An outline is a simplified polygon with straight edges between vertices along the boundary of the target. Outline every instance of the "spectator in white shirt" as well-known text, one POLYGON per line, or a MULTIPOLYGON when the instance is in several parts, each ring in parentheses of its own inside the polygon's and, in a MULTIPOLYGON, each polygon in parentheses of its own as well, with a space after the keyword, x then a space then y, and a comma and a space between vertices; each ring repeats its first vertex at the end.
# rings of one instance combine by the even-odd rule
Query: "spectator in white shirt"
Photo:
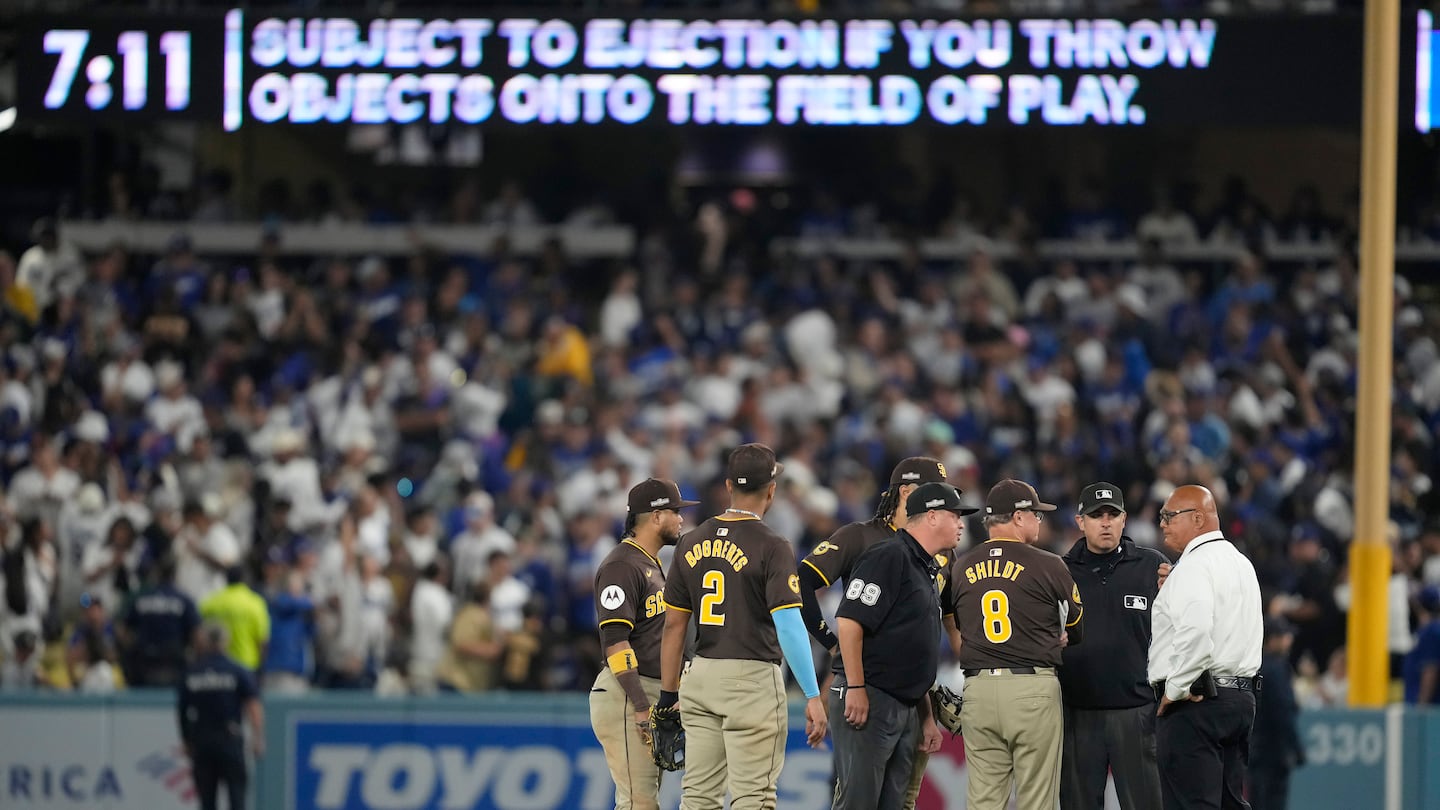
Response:
POLYGON ((276 433, 272 446, 272 461, 262 466, 260 472, 261 478, 269 483, 272 492, 283 492, 287 494, 292 505, 289 529, 301 531, 318 522, 329 522, 338 518, 338 510, 328 508, 322 491, 319 466, 313 458, 304 455, 305 437, 299 430, 285 429, 276 433))
POLYGON ((376 558, 382 566, 388 565, 390 558, 389 539, 390 535, 391 517, 389 508, 376 489, 367 484, 360 492, 353 504, 353 512, 355 519, 359 550, 376 558))
POLYGON ((438 540, 439 527, 434 510, 427 506, 422 505, 411 508, 406 518, 406 531, 402 543, 411 565, 417 570, 423 570, 435 559, 439 549, 438 540))
MULTIPOLYGON (((90 548, 101 546, 115 517, 113 510, 108 507, 103 491, 96 483, 85 483, 78 491, 76 497, 63 504, 57 521, 55 533, 59 567, 60 605, 67 607, 77 604, 81 594, 87 589, 82 572, 90 548)), ((106 604, 114 605, 119 603, 108 599, 106 604)))
POLYGON ((361 607, 361 625, 366 671, 373 676, 384 669, 390 642, 390 619, 394 606, 394 590, 389 579, 381 575, 381 566, 376 558, 361 551, 359 560, 361 607))
MULTIPOLYGON (((0 632, 7 641, 19 632, 30 631, 40 635, 50 606, 56 584, 57 568, 56 553, 50 534, 49 524, 39 518, 31 517, 19 520, 19 543, 10 543, 9 550, 0 555, 7 563, 7 576, 0 579, 0 615, 0 632), (8 575, 11 571, 9 567, 17 556, 20 561, 19 575, 14 581, 8 575), (23 597, 3 590, 12 585, 23 591, 23 597)), ((5 538, 0 534, 0 546, 4 546, 5 538)))
POLYGON ((516 548, 516 540, 510 532, 494 523, 494 500, 487 492, 477 491, 467 496, 465 507, 465 530, 454 538, 450 547, 454 563, 454 590, 462 600, 468 599, 470 585, 484 578, 490 556, 497 551, 513 554, 516 548))
POLYGON ((184 508, 184 527, 175 541, 175 553, 177 565, 176 587, 198 604, 213 593, 226 586, 225 570, 240 562, 241 551, 240 542, 231 528, 219 519, 222 508, 219 496, 208 492, 199 502, 189 502, 184 508))
POLYGON ((36 243, 21 255, 16 272, 16 285, 28 288, 34 295, 37 310, 42 313, 59 297, 73 293, 85 277, 83 259, 74 245, 60 240, 55 221, 47 217, 37 221, 32 229, 32 237, 36 243))
POLYGON ((122 516, 114 519, 106 530, 105 541, 92 543, 85 548, 80 572, 83 577, 83 589, 114 610, 123 605, 132 593, 139 590, 142 584, 139 571, 144 549, 138 541, 138 534, 130 520, 122 516))
POLYGON ((15 634, 13 641, 13 653, 0 664, 0 691, 31 691, 43 685, 49 685, 44 682, 40 666, 42 653, 39 648, 38 636, 34 631, 26 630, 15 634))
POLYGON ((188 394, 181 365, 167 360, 157 365, 155 372, 155 379, 159 393, 146 404, 145 413, 146 420, 156 432, 166 435, 176 435, 183 429, 205 429, 205 423, 203 410, 198 400, 188 394))
POLYGON ((44 438, 36 444, 31 465, 20 470, 11 481, 8 495, 15 514, 22 517, 33 516, 43 518, 54 527, 62 505, 75 497, 82 481, 74 471, 62 465, 54 442, 44 438))
POLYGON ((491 553, 487 561, 487 570, 484 582, 490 590, 490 607, 496 629, 505 634, 518 632, 523 624, 523 610, 530 597, 530 588, 514 576, 510 553, 498 550, 491 553))
POLYGON ((1156 207, 1140 219, 1136 228, 1136 236, 1142 240, 1154 240, 1168 246, 1193 244, 1197 239, 1197 229, 1193 219, 1190 215, 1174 206, 1171 194, 1168 189, 1162 188, 1156 191, 1156 207))
POLYGON ((1153 633, 1149 657, 1149 677, 1158 693, 1157 751, 1165 810, 1246 806, 1242 797, 1250 737, 1255 715, 1255 676, 1260 666, 1263 637, 1263 613, 1259 586, 1253 565, 1220 531, 1214 496, 1204 487, 1190 485, 1176 488, 1159 513, 1165 547, 1179 558, 1161 588, 1152 611, 1153 633))
POLYGON ((437 667, 447 645, 447 631, 453 616, 453 603, 451 595, 443 584, 447 575, 442 559, 437 559, 427 566, 412 592, 410 608, 412 633, 409 666, 409 681, 412 692, 418 695, 430 695, 437 691, 437 667))
POLYGON ((642 320, 642 308, 640 299, 637 293, 638 283, 638 275, 633 271, 625 271, 618 275, 612 284, 611 291, 602 304, 599 321, 601 338, 605 345, 622 348, 629 345, 631 334, 642 320))
POLYGON ((108 409, 117 410, 127 406, 137 406, 148 401, 155 391, 156 383, 155 376, 151 368, 142 358, 142 344, 131 335, 122 332, 110 341, 110 352, 114 359, 102 368, 100 378, 102 400, 108 409))

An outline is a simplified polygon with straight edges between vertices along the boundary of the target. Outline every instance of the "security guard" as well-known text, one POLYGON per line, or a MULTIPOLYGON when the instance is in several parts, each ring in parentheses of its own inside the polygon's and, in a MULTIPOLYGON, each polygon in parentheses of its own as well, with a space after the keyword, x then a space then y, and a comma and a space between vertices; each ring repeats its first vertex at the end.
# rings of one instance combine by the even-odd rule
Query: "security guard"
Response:
POLYGON ((1259 682, 1256 676, 1263 657, 1263 600, 1253 564, 1222 533, 1213 494, 1204 486, 1188 485, 1175 489, 1158 514, 1165 548, 1180 556, 1155 601, 1148 676, 1159 700, 1156 739, 1164 810, 1246 807, 1243 792, 1259 682))
POLYGON ((903 806, 921 739, 938 744, 939 733, 926 695, 937 675, 941 626, 937 555, 956 549, 963 530, 962 517, 979 510, 963 508, 959 492, 949 484, 934 482, 915 487, 904 504, 909 521, 893 540, 876 544, 857 561, 836 616, 844 670, 831 685, 830 714, 845 719, 832 725, 837 777, 834 806, 838 810, 898 810, 903 806))
POLYGON ((1121 490, 1112 483, 1097 482, 1083 489, 1075 522, 1083 535, 1063 557, 1086 606, 1087 643, 1064 649, 1060 679, 1065 705, 1060 797, 1062 810, 1102 810, 1108 773, 1113 773, 1119 802, 1123 810, 1154 810, 1162 804, 1156 759, 1154 695, 1146 675, 1151 634, 1150 609, 1158 592, 1157 572, 1167 559, 1157 550, 1141 547, 1123 535, 1126 513, 1121 490))
POLYGON ((174 585, 176 566, 173 556, 166 556, 157 564, 157 584, 140 592, 125 608, 118 623, 124 651, 123 662, 127 683, 133 686, 166 687, 176 686, 186 666, 186 656, 201 621, 195 603, 174 585))
POLYGON ((257 759, 264 753, 264 717, 252 672, 224 655, 228 642, 227 631, 219 623, 206 623, 201 629, 197 647, 197 659, 185 672, 179 684, 178 714, 181 738, 192 764, 192 772, 201 810, 216 810, 220 782, 225 782, 231 810, 244 808, 248 775, 246 767, 241 716, 243 711, 250 721, 252 750, 257 759))
POLYGON ((658 556, 663 546, 672 546, 679 540, 683 521, 679 510, 699 503, 683 499, 675 482, 650 478, 634 486, 628 494, 626 536, 607 556, 597 571, 594 590, 601 642, 609 665, 596 676, 590 695, 591 728, 602 745, 616 790, 615 810, 654 810, 658 807, 659 771, 648 749, 648 711, 660 692, 660 644, 665 622, 664 592, 665 578, 658 556))

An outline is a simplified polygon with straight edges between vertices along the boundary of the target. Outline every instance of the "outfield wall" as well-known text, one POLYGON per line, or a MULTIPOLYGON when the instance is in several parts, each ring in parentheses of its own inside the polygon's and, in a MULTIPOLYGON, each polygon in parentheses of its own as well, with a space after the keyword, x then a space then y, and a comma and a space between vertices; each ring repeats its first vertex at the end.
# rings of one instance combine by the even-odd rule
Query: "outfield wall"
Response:
MULTIPOLYGON (((252 809, 277 810, 601 810, 612 807, 613 790, 601 751, 590 730, 584 695, 495 694, 477 698, 392 699, 333 693, 301 698, 267 698, 267 754, 252 771, 252 809)), ((187 764, 179 748, 172 697, 166 693, 134 691, 109 697, 0 694, 0 806, 10 810, 179 810, 196 807, 187 764)), ((1314 711, 1301 717, 1308 764, 1293 779, 1291 805, 1294 810, 1420 810, 1440 807, 1440 711, 1396 707, 1383 711, 1314 711)), ((779 807, 785 810, 824 810, 829 807, 830 755, 804 747, 799 703, 793 705, 789 751, 780 783, 779 807)), ((957 810, 964 807, 965 772, 961 740, 947 740, 944 751, 931 761, 921 810, 957 810)), ((671 776, 662 790, 663 808, 678 806, 679 780, 671 776)))

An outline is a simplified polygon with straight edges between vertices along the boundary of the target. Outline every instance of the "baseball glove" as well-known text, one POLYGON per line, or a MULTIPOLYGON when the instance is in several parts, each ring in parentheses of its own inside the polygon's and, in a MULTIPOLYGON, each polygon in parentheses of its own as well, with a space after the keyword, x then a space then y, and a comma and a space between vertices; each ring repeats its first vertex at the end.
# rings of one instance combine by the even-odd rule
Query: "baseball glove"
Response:
POLYGON ((685 735, 678 706, 671 706, 666 708, 652 707, 650 720, 651 732, 651 747, 652 759, 657 766, 667 771, 675 771, 684 768, 685 750, 685 735))
POLYGON ((961 722, 961 710, 963 703, 963 696, 940 684, 936 684, 930 692, 930 700, 936 722, 943 728, 955 734, 960 733, 962 729, 961 722))

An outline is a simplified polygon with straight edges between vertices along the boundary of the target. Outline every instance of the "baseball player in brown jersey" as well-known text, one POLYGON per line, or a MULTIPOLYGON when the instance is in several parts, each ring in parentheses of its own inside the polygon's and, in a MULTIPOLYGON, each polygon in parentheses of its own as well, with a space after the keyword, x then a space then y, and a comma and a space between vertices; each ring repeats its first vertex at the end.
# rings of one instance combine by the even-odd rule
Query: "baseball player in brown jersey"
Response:
POLYGON ((594 590, 601 642, 609 664, 597 676, 590 694, 591 725, 602 746, 616 787, 615 806, 618 810, 657 810, 660 774, 648 748, 648 711, 660 692, 660 647, 664 624, 664 574, 657 556, 662 547, 678 542, 683 521, 678 510, 698 503, 683 499, 675 482, 650 478, 634 486, 628 495, 626 536, 606 557, 597 571, 594 590))
POLYGON ((662 680, 659 707, 679 704, 686 736, 685 771, 680 810, 719 810, 728 786, 733 810, 774 810, 778 780, 783 763, 788 724, 785 689, 779 664, 783 655, 806 697, 806 732, 811 746, 819 747, 826 733, 827 721, 800 612, 799 586, 792 547, 761 520, 774 498, 776 478, 782 469, 770 447, 749 443, 734 450, 727 461, 727 484, 732 506, 685 535, 677 545, 664 596, 667 612, 661 650, 662 680), (696 626, 695 655, 682 685, 680 676, 686 630, 692 617, 696 626))
POLYGON ((1081 642, 1083 609, 1077 588, 1063 559, 1037 547, 1043 512, 1056 510, 1054 505, 1041 502, 1032 485, 1012 479, 999 482, 987 495, 984 522, 990 539, 959 556, 954 565, 950 599, 963 642, 959 660, 966 676, 961 714, 968 770, 967 807, 973 810, 1002 810, 1007 806, 1013 780, 1017 787, 1019 810, 1055 810, 1058 799, 1063 730, 1061 691, 1056 671, 1062 657, 1061 636, 1068 631, 1069 645, 1081 642))
MULTIPOLYGON (((913 457, 902 460, 892 471, 889 487, 882 495, 871 520, 844 525, 814 548, 798 568, 802 601, 802 613, 811 636, 833 653, 831 671, 836 675, 844 673, 844 664, 838 653, 838 640, 827 624, 818 603, 817 592, 836 583, 848 582, 856 561, 874 545, 892 537, 907 525, 906 499, 920 485, 933 482, 944 483, 946 478, 945 466, 938 460, 930 457, 913 457)), ((938 746, 938 737, 932 740, 922 739, 914 758, 913 770, 903 806, 904 810, 914 810, 930 755, 938 746)), ((952 551, 936 555, 941 589, 950 566, 952 551)), ((951 609, 948 602, 941 608, 948 617, 951 609)), ((947 627, 954 623, 947 619, 947 627)))

